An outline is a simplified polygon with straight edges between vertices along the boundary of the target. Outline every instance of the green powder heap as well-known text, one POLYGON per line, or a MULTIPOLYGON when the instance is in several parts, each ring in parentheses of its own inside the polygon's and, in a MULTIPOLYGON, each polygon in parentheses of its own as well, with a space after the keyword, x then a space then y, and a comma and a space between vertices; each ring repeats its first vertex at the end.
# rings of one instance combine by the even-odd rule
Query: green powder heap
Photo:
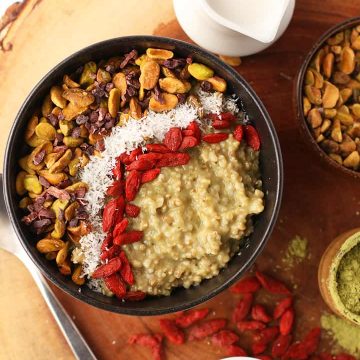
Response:
POLYGON ((308 242, 306 238, 303 238, 297 235, 292 239, 290 241, 284 257, 282 260, 288 267, 292 267, 295 265, 300 263, 306 258, 307 254, 307 250, 308 242))
POLYGON ((328 334, 332 337, 335 342, 347 352, 356 357, 360 357, 360 327, 352 324, 348 321, 342 319, 334 315, 326 314, 321 317, 321 325, 323 329, 327 330, 328 334))
MULTIPOLYGON (((339 267, 337 273, 337 287, 340 298, 345 307, 353 313, 360 315, 360 243, 352 248, 349 252, 344 255, 340 262, 339 267)), ((360 336, 359 341, 360 343, 360 336)))

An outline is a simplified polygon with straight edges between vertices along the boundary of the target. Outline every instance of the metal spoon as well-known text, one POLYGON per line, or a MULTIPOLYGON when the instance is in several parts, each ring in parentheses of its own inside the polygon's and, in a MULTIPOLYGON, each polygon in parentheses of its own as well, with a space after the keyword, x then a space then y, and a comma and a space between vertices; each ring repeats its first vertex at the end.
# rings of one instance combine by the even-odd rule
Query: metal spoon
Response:
POLYGON ((2 176, 0 173, 0 248, 1 248, 15 255, 22 261, 29 271, 32 276, 42 295, 60 328, 64 336, 72 350, 77 360, 96 360, 95 356, 72 320, 47 283, 34 264, 25 252, 15 234, 11 226, 6 210, 4 201, 2 176))

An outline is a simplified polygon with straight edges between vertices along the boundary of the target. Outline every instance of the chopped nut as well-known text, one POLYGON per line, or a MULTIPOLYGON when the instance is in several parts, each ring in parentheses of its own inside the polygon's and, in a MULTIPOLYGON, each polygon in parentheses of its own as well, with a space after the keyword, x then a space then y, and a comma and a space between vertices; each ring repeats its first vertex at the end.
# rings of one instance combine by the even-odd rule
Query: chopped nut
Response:
POLYGON ((150 59, 147 59, 141 66, 141 74, 139 79, 142 89, 149 90, 153 89, 156 85, 158 81, 160 73, 160 68, 159 64, 155 61, 150 59))
POLYGON ((50 91, 50 97, 52 102, 58 107, 62 109, 66 106, 67 101, 66 100, 62 95, 63 93, 63 89, 59 86, 53 86, 50 91))
POLYGON ((349 46, 345 46, 342 51, 341 53, 340 66, 341 71, 346 74, 350 74, 354 71, 355 67, 355 54, 353 50, 349 46))
POLYGON ((357 170, 359 166, 360 161, 360 157, 358 151, 354 151, 344 159, 343 164, 345 166, 352 169, 357 170))
POLYGON ((164 103, 157 101, 153 96, 150 100, 149 105, 149 109, 154 111, 157 112, 161 112, 170 110, 174 108, 175 108, 178 103, 178 99, 176 95, 165 93, 163 94, 164 102, 164 103))
POLYGON ((324 93, 322 99, 323 107, 326 108, 334 108, 339 98, 339 89, 334 85, 327 81, 325 81, 324 84, 325 88, 324 93))
POLYGON ((322 125, 322 118, 320 113, 318 109, 316 108, 314 108, 310 110, 308 114, 307 119, 312 128, 316 128, 322 125))

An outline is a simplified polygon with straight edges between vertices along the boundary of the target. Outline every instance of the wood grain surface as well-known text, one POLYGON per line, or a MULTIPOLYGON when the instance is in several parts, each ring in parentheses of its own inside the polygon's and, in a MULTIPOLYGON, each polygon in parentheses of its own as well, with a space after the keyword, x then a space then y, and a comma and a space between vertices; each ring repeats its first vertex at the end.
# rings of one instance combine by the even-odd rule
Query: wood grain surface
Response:
MULTIPOLYGON (((293 89, 297 73, 305 55, 317 38, 331 26, 347 18, 360 15, 360 2, 352 0, 298 0, 293 20, 286 32, 278 42, 262 53, 243 59, 242 65, 237 69, 251 84, 266 106, 274 122, 280 139, 285 164, 285 184, 282 207, 278 222, 269 243, 257 262, 257 267, 281 278, 296 289, 297 333, 300 337, 308 329, 319 324, 320 315, 327 309, 321 298, 317 285, 317 269, 320 257, 329 242, 338 234, 351 228, 359 226, 360 216, 359 182, 328 167, 308 145, 300 133, 295 114, 293 89), (306 237, 309 241, 310 258, 290 271, 285 271, 281 260, 291 238, 297 234, 306 237)), ((1 102, 0 111, 1 127, 0 140, 0 153, 2 157, 7 134, 17 110, 32 87, 51 67, 76 50, 100 40, 123 35, 136 34, 153 34, 173 37, 189 41, 175 19, 170 0, 131 0, 127 1, 111 0, 62 0, 29 0, 18 18, 10 29, 3 43, 4 50, 0 53, 0 94, 1 102)), ((71 353, 30 277, 20 262, 7 253, 0 251, 0 336, 1 340, 0 359, 73 359, 71 353)), ((150 354, 145 350, 128 346, 125 341, 130 333, 158 330, 156 317, 131 317, 112 314, 86 305, 55 289, 58 296, 83 333, 99 359, 148 359, 150 354)), ((193 359, 218 359, 224 354, 205 342, 195 342, 180 347, 167 346, 168 360, 193 359)), ((236 299, 226 291, 205 305, 213 309, 217 316, 229 316, 236 299)), ((321 347, 325 349, 330 347, 330 340, 323 336, 321 347)))

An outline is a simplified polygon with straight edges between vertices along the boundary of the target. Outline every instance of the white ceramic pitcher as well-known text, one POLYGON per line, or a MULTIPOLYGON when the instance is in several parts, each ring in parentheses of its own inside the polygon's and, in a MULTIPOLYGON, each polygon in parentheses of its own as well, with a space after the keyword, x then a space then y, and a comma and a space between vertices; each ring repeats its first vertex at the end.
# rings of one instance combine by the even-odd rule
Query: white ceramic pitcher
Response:
POLYGON ((288 26, 293 14, 295 4, 295 0, 173 0, 174 8, 177 18, 181 26, 188 36, 199 45, 212 52, 219 54, 231 56, 247 56, 261 51, 268 47, 280 37, 288 26))

